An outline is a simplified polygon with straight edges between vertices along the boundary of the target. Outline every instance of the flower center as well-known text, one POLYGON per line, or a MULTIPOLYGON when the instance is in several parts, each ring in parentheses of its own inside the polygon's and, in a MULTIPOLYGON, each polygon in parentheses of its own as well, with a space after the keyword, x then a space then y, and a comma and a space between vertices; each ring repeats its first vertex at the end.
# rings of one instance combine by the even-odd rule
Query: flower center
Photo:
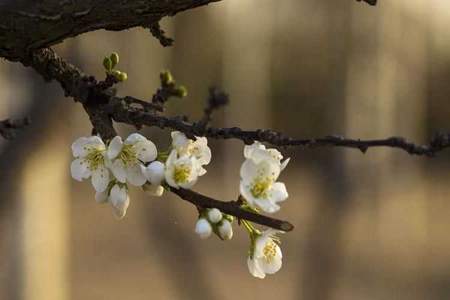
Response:
POLYGON ((87 155, 86 158, 89 164, 89 168, 91 171, 96 170, 99 166, 103 166, 104 164, 104 150, 100 150, 98 149, 92 148, 87 155))
POLYGON ((133 165, 137 162, 137 156, 136 152, 133 147, 133 145, 129 145, 125 144, 122 149, 119 155, 119 157, 123 162, 124 164, 128 166, 133 165))
POLYGON ((181 164, 183 165, 176 166, 174 172, 174 178, 175 182, 180 183, 182 183, 187 182, 191 171, 191 168, 187 165, 181 164))
POLYGON ((271 263, 274 258, 276 254, 276 248, 277 246, 274 241, 270 240, 265 246, 263 249, 264 260, 268 263, 271 263))
POLYGON ((266 198, 268 190, 271 188, 272 184, 272 180, 271 179, 266 177, 267 178, 256 178, 250 190, 251 194, 256 198, 266 198))

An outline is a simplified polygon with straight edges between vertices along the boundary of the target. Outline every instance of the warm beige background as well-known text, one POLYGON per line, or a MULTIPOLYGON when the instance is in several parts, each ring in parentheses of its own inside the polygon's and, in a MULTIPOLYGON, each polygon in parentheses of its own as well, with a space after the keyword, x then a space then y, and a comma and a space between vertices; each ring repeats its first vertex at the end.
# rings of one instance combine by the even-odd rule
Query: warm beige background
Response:
MULTIPOLYGON (((71 141, 90 132, 89 122, 81 107, 63 96, 57 84, 45 84, 34 72, 19 65, 2 61, 0 65, 0 117, 32 115, 33 125, 19 140, 1 143, 0 166, 0 299, 34 300, 163 299, 236 299, 381 300, 450 299, 450 218, 449 153, 445 152, 433 159, 413 157, 397 150, 385 149, 370 150, 365 156, 355 150, 335 149, 289 149, 284 152, 294 159, 282 176, 291 195, 277 216, 291 220, 297 230, 283 236, 284 266, 278 274, 262 281, 250 277, 245 262, 248 242, 244 233, 236 227, 234 240, 223 243, 214 238, 201 242, 193 232, 197 212, 193 207, 169 195, 161 199, 146 198, 138 189, 131 191, 132 203, 125 220, 115 221, 108 207, 95 204, 91 185, 71 180, 69 172, 71 141)), ((214 117, 217 126, 272 127, 298 137, 316 137, 328 134, 344 134, 352 137, 377 138, 400 134, 416 141, 426 141, 435 130, 450 130, 450 2, 442 0, 382 0, 377 9, 354 1, 296 0, 226 0, 220 3, 178 15, 162 25, 176 41, 175 47, 164 49, 145 30, 137 29, 119 33, 99 31, 69 40, 56 48, 60 53, 89 73, 102 77, 101 59, 113 49, 121 54, 120 68, 128 72, 129 81, 119 86, 119 92, 149 99, 158 85, 158 72, 165 68, 171 69, 177 80, 189 88, 189 99, 170 101, 170 114, 182 112, 195 118, 200 117, 208 86, 222 86, 231 96, 231 105, 214 117)), ((238 188, 242 144, 235 141, 211 141, 214 153, 212 164, 195 189, 222 199, 235 198, 238 188)), ((150 129, 143 132, 162 148, 168 144, 168 131, 150 129)), ((133 129, 122 126, 123 135, 133 129)))

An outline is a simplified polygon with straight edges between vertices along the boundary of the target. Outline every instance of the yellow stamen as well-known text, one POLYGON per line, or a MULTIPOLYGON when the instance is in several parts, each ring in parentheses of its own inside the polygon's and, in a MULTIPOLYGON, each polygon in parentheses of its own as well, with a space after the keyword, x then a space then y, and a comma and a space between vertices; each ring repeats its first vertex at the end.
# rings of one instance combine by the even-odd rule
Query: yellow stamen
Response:
POLYGON ((277 246, 273 240, 271 240, 267 242, 263 250, 264 259, 267 263, 271 263, 274 258, 276 254, 276 248, 277 246))
POLYGON ((271 178, 256 178, 250 190, 251 194, 256 198, 265 198, 267 197, 267 193, 270 189, 272 185, 272 180, 269 179, 271 178))
POLYGON ((174 178, 175 182, 180 183, 184 183, 188 181, 191 172, 191 168, 187 165, 181 164, 183 165, 176 166, 174 170, 174 178))

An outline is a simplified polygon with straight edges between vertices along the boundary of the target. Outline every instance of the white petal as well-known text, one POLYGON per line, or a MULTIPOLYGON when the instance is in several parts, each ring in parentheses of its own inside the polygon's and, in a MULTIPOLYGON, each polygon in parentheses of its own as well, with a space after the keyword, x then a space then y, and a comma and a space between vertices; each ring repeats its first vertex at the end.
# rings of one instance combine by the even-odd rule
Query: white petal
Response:
POLYGON ((240 194, 247 200, 248 204, 254 207, 257 200, 253 195, 250 190, 250 188, 249 183, 245 182, 246 181, 241 180, 240 185, 240 194))
POLYGON ((244 157, 246 158, 250 158, 252 154, 255 149, 265 149, 265 146, 259 142, 257 141, 256 141, 251 145, 246 145, 244 148, 244 157))
POLYGON ((175 163, 177 159, 177 152, 174 148, 174 150, 172 150, 168 157, 166 161, 165 168, 165 179, 168 184, 172 187, 177 188, 179 188, 178 184, 174 181, 173 174, 174 176, 175 163))
POLYGON ((202 167, 200 167, 197 172, 198 176, 202 176, 206 174, 207 172, 207 170, 202 167))
POLYGON ((129 135, 125 141, 125 144, 135 144, 140 141, 144 141, 148 140, 142 135, 138 133, 133 133, 129 135))
POLYGON ((89 166, 88 162, 83 159, 75 159, 71 164, 71 174, 74 179, 80 181, 87 178, 91 175, 91 173, 88 167, 89 166))
POLYGON ((210 236, 212 232, 212 228, 210 224, 206 219, 202 218, 199 218, 197 222, 195 228, 195 232, 199 235, 201 239, 205 239, 209 237, 210 236))
POLYGON ((108 195, 107 191, 103 191, 105 192, 96 192, 95 197, 96 202, 99 203, 106 203, 108 200, 108 195))
POLYGON ((290 158, 285 159, 283 162, 282 161, 280 168, 282 172, 287 166, 290 160, 290 158))
POLYGON ((281 269, 282 265, 281 252, 280 248, 277 246, 276 249, 277 247, 276 254, 277 253, 270 263, 268 263, 263 260, 261 260, 265 262, 263 263, 261 263, 261 269, 267 274, 273 274, 277 272, 281 269))
POLYGON ((126 177, 128 182, 135 186, 142 186, 147 180, 143 173, 142 172, 141 164, 136 164, 132 166, 127 168, 126 169, 126 177))
POLYGON ((138 159, 145 163, 155 160, 157 156, 157 149, 154 143, 148 140, 143 140, 145 141, 139 141, 133 145, 135 146, 133 147, 137 154, 138 159))
POLYGON ((103 166, 99 166, 96 170, 92 171, 92 176, 91 178, 92 184, 97 192, 101 192, 105 191, 109 183, 110 179, 110 177, 109 172, 107 168, 103 166))
POLYGON ((122 138, 119 136, 115 136, 111 141, 108 147, 107 154, 107 158, 111 160, 115 159, 121 151, 123 146, 122 138))
POLYGON ((255 242, 254 257, 259 258, 264 256, 264 255, 263 251, 267 243, 269 243, 273 240, 272 239, 269 235, 265 234, 266 232, 263 233, 263 234, 258 237, 257 238, 255 242))
POLYGON ((254 277, 261 278, 261 279, 265 278, 265 274, 261 269, 256 258, 252 259, 249 257, 248 256, 247 263, 249 271, 254 277))
POLYGON ((185 135, 184 133, 177 131, 173 131, 172 133, 171 131, 172 142, 172 146, 176 149, 182 148, 189 144, 189 140, 185 135))
POLYGON ((244 181, 251 182, 258 174, 258 168, 256 164, 250 159, 246 159, 242 165, 241 166, 240 171, 240 175, 243 180, 244 178, 244 181))
POLYGON ((123 218, 125 215, 130 202, 126 187, 121 187, 117 184, 112 187, 109 198, 114 210, 113 210, 116 217, 119 218, 123 218))
POLYGON ((192 153, 198 160, 201 165, 206 165, 210 163, 211 159, 211 151, 207 144, 207 138, 205 137, 197 137, 196 141, 192 144, 192 153))
POLYGON ((97 148, 95 149, 100 149, 104 150, 105 149, 105 145, 102 139, 98 136, 92 136, 88 137, 88 144, 92 147, 97 148))
POLYGON ((287 192, 285 184, 280 182, 277 182, 273 184, 270 192, 270 200, 274 202, 275 203, 285 201, 288 197, 288 192, 287 192))
POLYGON ((124 183, 126 182, 127 175, 123 161, 119 159, 116 159, 112 164, 110 168, 114 176, 119 182, 124 183))
POLYGON ((254 204, 257 207, 264 211, 264 212, 272 214, 280 210, 280 206, 273 202, 268 199, 264 199, 255 199, 254 204))
POLYGON ((83 157, 87 154, 87 150, 83 147, 89 142, 89 139, 86 137, 80 137, 73 143, 71 147, 73 156, 76 157, 83 157))
POLYGON ((148 180, 153 185, 160 185, 164 178, 165 167, 163 163, 159 161, 155 161, 151 163, 143 170, 144 174, 148 180))

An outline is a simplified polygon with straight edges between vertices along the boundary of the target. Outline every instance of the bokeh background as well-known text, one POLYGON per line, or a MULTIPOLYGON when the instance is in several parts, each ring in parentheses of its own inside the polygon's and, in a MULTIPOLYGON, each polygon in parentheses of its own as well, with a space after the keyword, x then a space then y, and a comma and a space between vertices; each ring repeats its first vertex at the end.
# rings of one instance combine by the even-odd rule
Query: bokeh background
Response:
MULTIPOLYGON (((81 106, 66 98, 56 83, 47 84, 32 71, 18 64, 0 61, 0 118, 31 116, 34 123, 13 142, 1 141, 0 164, 0 299, 22 300, 173 299, 235 299, 376 300, 450 299, 450 153, 445 151, 433 159, 412 156, 394 149, 373 149, 364 155, 353 149, 284 149, 283 153, 293 159, 280 179, 286 182, 290 197, 276 216, 291 221, 297 228, 283 237, 284 268, 277 274, 260 281, 250 276, 246 264, 248 242, 245 232, 236 226, 233 241, 223 242, 213 237, 203 242, 192 232, 197 217, 195 208, 167 193, 162 199, 149 198, 137 189, 131 191, 131 205, 125 219, 116 221, 109 207, 95 204, 93 190, 88 182, 80 183, 70 179, 71 142, 78 137, 89 134, 91 129, 88 119, 81 106)), ((199 119, 210 86, 221 87, 230 94, 231 104, 215 116, 214 125, 250 128, 274 128, 295 137, 318 137, 329 134, 340 134, 357 138, 381 138, 393 135, 404 136, 418 142, 426 142, 434 132, 450 130, 450 2, 442 0, 381 0, 376 9, 355 1, 282 0, 226 0, 219 3, 180 14, 163 22, 162 26, 176 41, 172 48, 164 48, 144 29, 115 32, 97 31, 66 41, 55 48, 59 53, 91 74, 102 77, 101 59, 112 51, 121 53, 120 69, 128 72, 129 80, 118 87, 119 94, 149 99, 158 86, 159 70, 170 69, 178 82, 186 85, 190 91, 187 99, 170 101, 168 114, 183 113, 199 119)), ((225 200, 237 198, 243 146, 239 141, 210 141, 214 159, 194 190, 225 200)), ((144 133, 162 149, 169 145, 169 131, 145 128, 144 133)), ((118 126, 123 136, 134 129, 127 126, 118 126)))

